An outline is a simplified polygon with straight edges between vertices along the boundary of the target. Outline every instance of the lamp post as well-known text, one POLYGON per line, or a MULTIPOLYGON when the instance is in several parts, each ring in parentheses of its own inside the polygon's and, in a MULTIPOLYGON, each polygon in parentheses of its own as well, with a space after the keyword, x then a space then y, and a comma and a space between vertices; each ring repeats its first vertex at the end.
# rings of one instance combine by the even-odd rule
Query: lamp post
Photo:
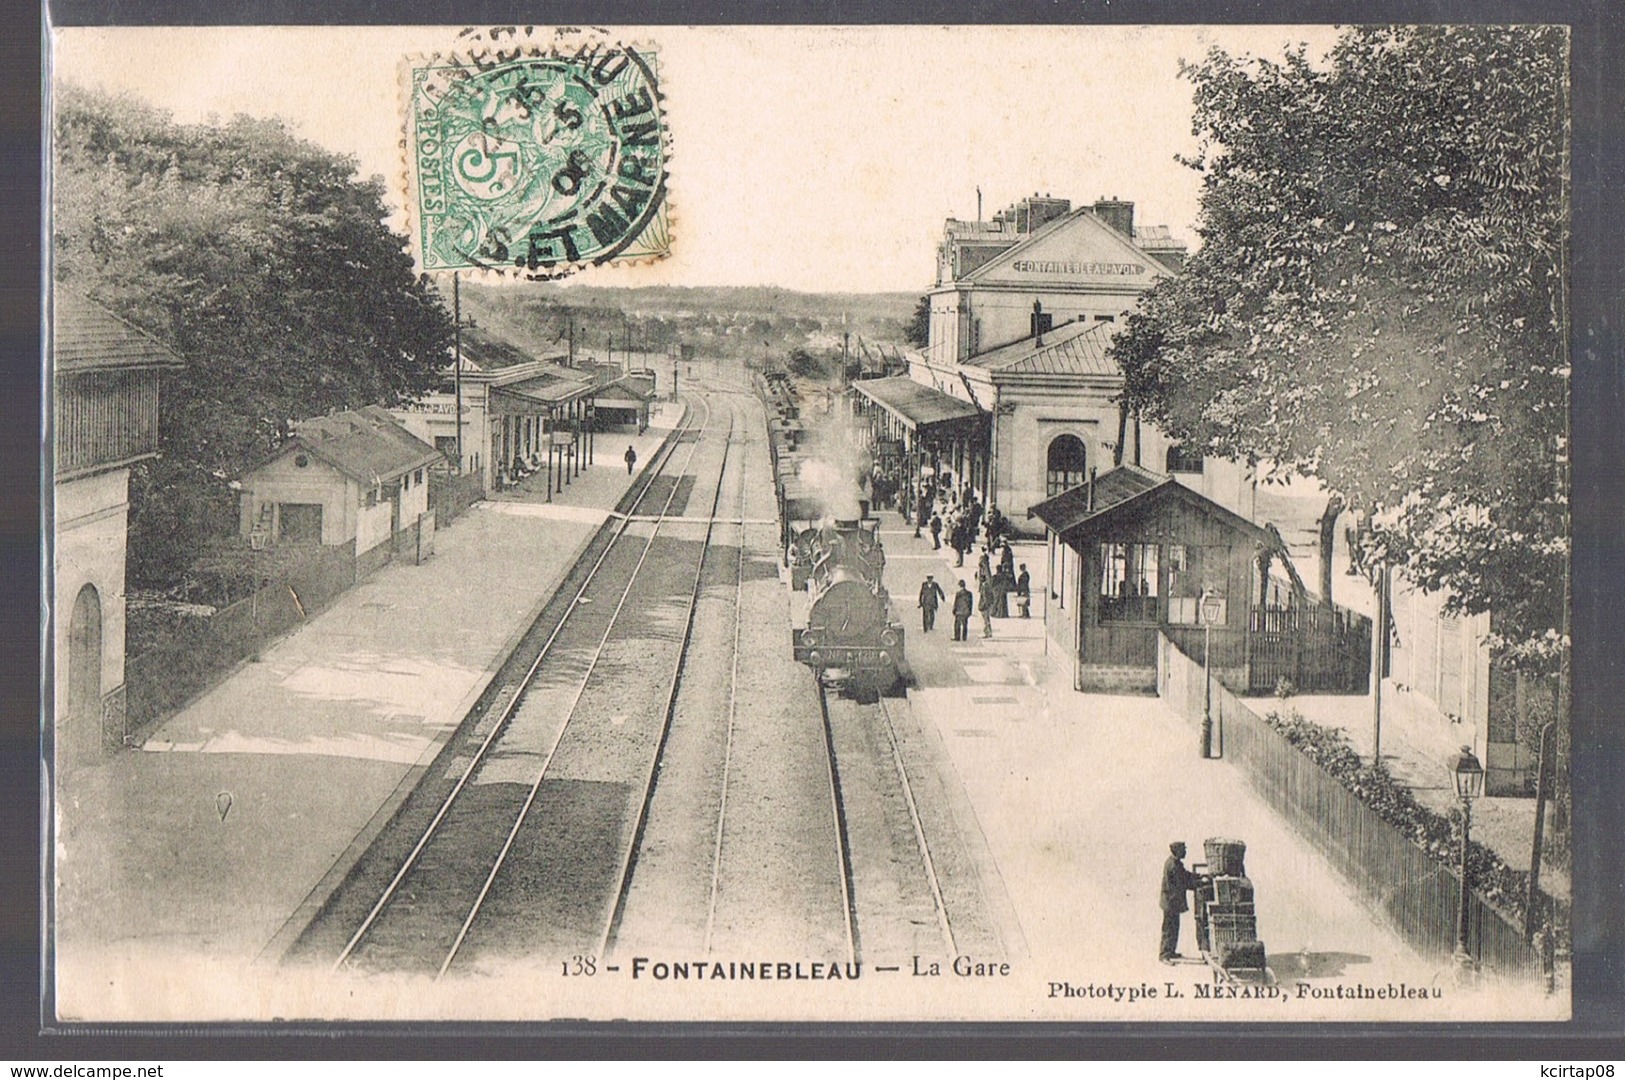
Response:
POLYGON ((1469 746, 1462 746, 1459 752, 1450 758, 1448 764, 1462 809, 1462 829, 1460 867, 1460 899, 1454 959, 1459 971, 1469 972, 1476 966, 1468 947, 1469 901, 1471 895, 1468 874, 1468 856, 1470 840, 1471 802, 1482 794, 1484 779, 1484 769, 1469 746))
POLYGON ((1213 720, 1212 715, 1212 675, 1210 657, 1212 627, 1223 622, 1225 611, 1225 598, 1205 588, 1199 602, 1204 631, 1203 668, 1204 672, 1204 711, 1200 729, 1200 755, 1205 759, 1212 757, 1213 720))

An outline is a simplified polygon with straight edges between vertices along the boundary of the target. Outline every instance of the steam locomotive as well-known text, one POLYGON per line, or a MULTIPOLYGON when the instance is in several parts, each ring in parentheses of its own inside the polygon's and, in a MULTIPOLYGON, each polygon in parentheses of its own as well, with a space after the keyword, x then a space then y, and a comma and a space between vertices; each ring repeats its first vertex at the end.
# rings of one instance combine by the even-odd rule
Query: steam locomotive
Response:
POLYGON ((878 537, 878 523, 872 519, 840 520, 798 532, 790 557, 792 586, 804 579, 808 600, 804 625, 791 631, 794 659, 815 669, 824 685, 863 697, 898 691, 906 677, 903 625, 893 616, 889 595, 882 581, 886 555, 878 537))
POLYGON ((862 697, 899 691, 909 677, 904 652, 904 628, 894 615, 883 579, 885 556, 878 534, 878 522, 870 518, 854 479, 851 499, 832 506, 828 481, 831 467, 808 442, 793 382, 780 372, 758 375, 757 388, 769 410, 769 446, 774 467, 781 536, 792 594, 792 647, 794 659, 815 669, 823 685, 862 697), (812 480, 815 472, 825 477, 823 485, 812 480))

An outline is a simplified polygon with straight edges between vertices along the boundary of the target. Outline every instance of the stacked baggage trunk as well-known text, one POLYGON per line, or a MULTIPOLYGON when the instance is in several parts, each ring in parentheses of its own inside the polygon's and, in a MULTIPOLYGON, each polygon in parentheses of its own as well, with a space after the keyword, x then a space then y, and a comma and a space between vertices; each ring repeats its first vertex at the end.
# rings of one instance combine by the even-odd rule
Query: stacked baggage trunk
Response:
POLYGON ((1195 912, 1199 947, 1206 958, 1224 971, 1247 970, 1263 971, 1266 966, 1265 947, 1258 938, 1254 889, 1245 872, 1244 860, 1246 844, 1238 840, 1211 838, 1204 842, 1205 868, 1199 868, 1195 893, 1195 912))

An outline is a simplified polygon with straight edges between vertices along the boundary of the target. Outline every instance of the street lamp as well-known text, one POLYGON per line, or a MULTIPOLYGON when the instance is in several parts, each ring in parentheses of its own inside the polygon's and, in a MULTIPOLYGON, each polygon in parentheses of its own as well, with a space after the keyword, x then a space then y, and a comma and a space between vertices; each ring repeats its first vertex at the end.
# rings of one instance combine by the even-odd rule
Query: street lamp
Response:
POLYGON ((1201 756, 1205 759, 1212 757, 1213 720, 1212 715, 1212 674, 1210 662, 1211 634, 1213 626, 1225 620, 1225 597, 1205 588, 1200 599, 1200 611, 1204 629, 1203 665, 1204 669, 1204 712, 1200 730, 1200 742, 1201 756))
POLYGON ((1462 746, 1459 752, 1449 759, 1448 764, 1462 808, 1462 826, 1460 876, 1460 901, 1454 959, 1459 969, 1466 971, 1475 966, 1468 947, 1469 901, 1471 896, 1468 875, 1468 856, 1470 839, 1471 802, 1482 794, 1485 772, 1469 746, 1462 746))

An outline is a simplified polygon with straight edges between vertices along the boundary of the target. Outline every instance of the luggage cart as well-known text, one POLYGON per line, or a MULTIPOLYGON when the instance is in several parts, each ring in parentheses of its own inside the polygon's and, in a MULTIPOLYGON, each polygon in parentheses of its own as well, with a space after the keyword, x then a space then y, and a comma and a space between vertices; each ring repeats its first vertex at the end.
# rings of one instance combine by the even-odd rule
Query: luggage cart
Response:
POLYGON ((1253 884, 1244 874, 1243 858, 1245 843, 1215 837, 1204 842, 1205 862, 1192 864, 1195 926, 1197 946, 1203 960, 1212 971, 1216 982, 1240 982, 1272 986, 1277 980, 1268 966, 1265 948, 1257 935, 1253 884))

